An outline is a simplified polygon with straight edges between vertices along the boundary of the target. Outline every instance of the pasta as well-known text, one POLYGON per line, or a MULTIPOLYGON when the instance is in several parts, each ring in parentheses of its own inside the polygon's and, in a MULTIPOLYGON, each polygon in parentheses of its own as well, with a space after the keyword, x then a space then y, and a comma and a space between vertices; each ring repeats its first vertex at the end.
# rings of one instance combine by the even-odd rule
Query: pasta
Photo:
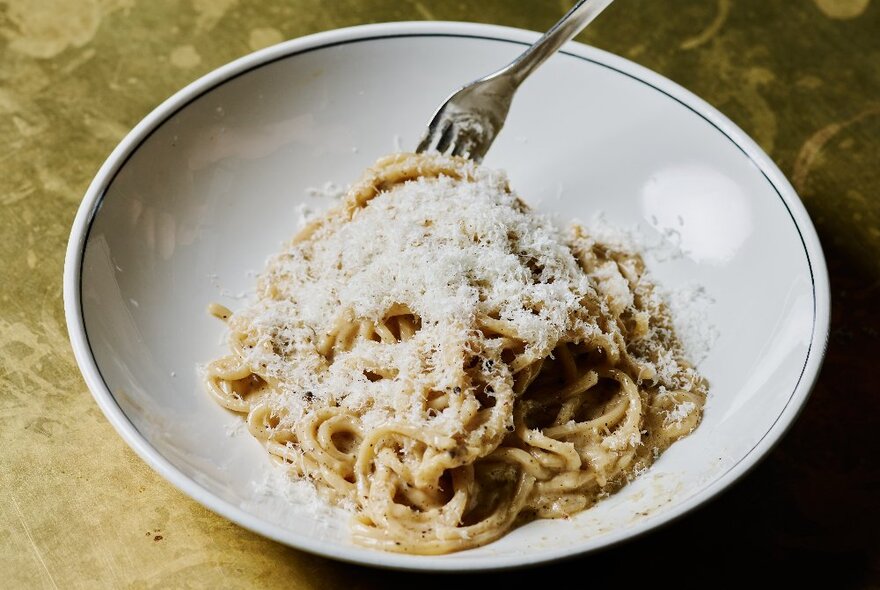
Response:
POLYGON ((221 405, 246 417, 249 431, 298 478, 309 478, 329 501, 353 510, 353 540, 388 551, 439 554, 485 545, 532 518, 565 518, 592 505, 649 466, 663 450, 698 426, 708 385, 686 361, 667 312, 636 253, 594 240, 578 225, 563 233, 512 193, 504 175, 455 157, 397 154, 381 159, 350 189, 342 205, 305 227, 281 253, 272 258, 259 281, 256 301, 235 314, 219 305, 211 311, 228 322, 231 354, 210 363, 203 372, 207 389, 221 405))

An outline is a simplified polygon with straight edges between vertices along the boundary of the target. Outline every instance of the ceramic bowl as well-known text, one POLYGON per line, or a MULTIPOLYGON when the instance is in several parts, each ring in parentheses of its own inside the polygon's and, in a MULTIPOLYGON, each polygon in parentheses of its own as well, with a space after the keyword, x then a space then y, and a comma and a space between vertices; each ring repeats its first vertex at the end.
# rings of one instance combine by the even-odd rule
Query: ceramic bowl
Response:
POLYGON ((241 418, 222 409, 202 390, 196 367, 224 353, 223 325, 204 311, 209 301, 240 308, 267 257, 295 232, 303 209, 322 209, 328 200, 314 194, 331 182, 343 187, 381 155, 415 146, 434 109, 452 90, 508 62, 538 37, 536 33, 494 26, 454 23, 394 23, 342 29, 293 40, 249 55, 208 74, 168 99, 132 130, 107 159, 85 195, 71 233, 64 275, 65 311, 74 352, 88 386, 109 420, 130 446, 162 476, 198 502, 250 530, 303 550, 354 562, 408 569, 473 570, 527 565, 587 552, 625 540, 685 514, 732 484, 765 456, 799 414, 819 370, 829 328, 829 284, 820 244, 801 201, 779 170, 749 137, 704 101, 659 75, 622 58, 575 42, 550 59, 517 93, 506 125, 484 164, 507 170, 518 194, 562 223, 603 212, 608 224, 639 230, 648 243, 674 240, 677 256, 648 256, 652 273, 663 286, 698 285, 707 303, 697 329, 714 336, 698 367, 712 384, 702 425, 690 436, 672 446, 649 471, 617 493, 569 520, 541 520, 521 527, 488 546, 444 556, 398 555, 362 548, 350 543, 345 518, 265 494, 259 487, 274 466, 259 443, 235 429, 241 418))

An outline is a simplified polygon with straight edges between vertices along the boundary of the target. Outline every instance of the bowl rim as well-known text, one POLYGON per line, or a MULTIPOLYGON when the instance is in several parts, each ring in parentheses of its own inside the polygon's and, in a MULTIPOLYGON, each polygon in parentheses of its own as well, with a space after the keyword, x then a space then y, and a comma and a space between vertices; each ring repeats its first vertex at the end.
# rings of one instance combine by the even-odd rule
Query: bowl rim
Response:
POLYGON ((634 538, 678 518, 717 496, 760 462, 788 430, 804 406, 819 373, 827 345, 830 317, 830 287, 825 260, 816 231, 797 193, 769 156, 742 130, 708 103, 660 74, 611 53, 572 41, 561 52, 611 69, 646 84, 682 104, 729 138, 758 168, 781 198, 800 236, 813 282, 813 328, 802 371, 787 403, 758 443, 737 463, 685 501, 658 515, 650 516, 631 527, 609 533, 595 541, 510 556, 485 556, 463 559, 450 556, 429 556, 396 554, 320 540, 267 522, 220 498, 183 473, 146 440, 122 410, 102 376, 89 344, 82 306, 82 264, 90 229, 113 178, 144 140, 189 103, 235 77, 278 60, 338 45, 391 38, 422 37, 461 37, 528 45, 535 41, 541 33, 509 27, 473 23, 407 21, 353 26, 296 38, 246 55, 210 72, 176 92, 143 118, 120 142, 100 168, 84 195, 72 226, 65 259, 63 279, 63 298, 67 327, 75 358, 87 385, 104 414, 125 442, 151 467, 182 492, 210 510, 262 536, 311 553, 358 564, 405 570, 459 571, 495 570, 535 565, 604 549, 634 538))

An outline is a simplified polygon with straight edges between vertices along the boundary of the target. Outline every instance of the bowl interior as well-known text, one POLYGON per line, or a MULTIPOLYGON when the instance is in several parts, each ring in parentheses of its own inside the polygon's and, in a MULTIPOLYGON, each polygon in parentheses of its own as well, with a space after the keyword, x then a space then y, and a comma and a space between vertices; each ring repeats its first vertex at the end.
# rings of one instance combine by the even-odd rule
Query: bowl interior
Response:
POLYGON ((718 335, 699 367, 712 384, 702 426, 663 455, 650 471, 623 490, 569 521, 540 521, 524 526, 490 546, 440 558, 381 556, 350 546, 344 521, 258 491, 272 465, 259 443, 236 427, 240 419, 220 408, 203 392, 196 367, 226 352, 223 325, 204 311, 209 301, 240 308, 267 257, 295 232, 304 209, 324 209, 333 199, 310 194, 330 181, 343 187, 379 156, 415 145, 433 109, 453 88, 496 68, 519 53, 530 34, 505 34, 508 40, 446 34, 375 35, 375 31, 311 43, 294 43, 251 60, 249 68, 195 96, 178 98, 179 108, 164 117, 107 179, 102 201, 89 227, 81 273, 82 318, 95 364, 111 395, 103 401, 119 407, 142 453, 153 453, 201 488, 203 503, 238 507, 233 519, 288 543, 357 560, 418 567, 430 562, 465 568, 530 561, 598 547, 649 527, 707 494, 732 470, 742 470, 760 454, 753 452, 793 403, 801 404, 806 393, 796 393, 815 332, 814 280, 803 236, 777 187, 742 147, 742 133, 731 127, 724 131, 685 103, 689 97, 667 82, 617 58, 583 47, 555 56, 519 90, 506 127, 484 163, 508 170, 514 189, 528 201, 563 224, 604 212, 607 222, 625 227, 639 226, 649 242, 674 241, 680 248, 679 256, 651 256, 649 265, 660 284, 674 288, 698 283, 712 302, 691 329, 718 335))

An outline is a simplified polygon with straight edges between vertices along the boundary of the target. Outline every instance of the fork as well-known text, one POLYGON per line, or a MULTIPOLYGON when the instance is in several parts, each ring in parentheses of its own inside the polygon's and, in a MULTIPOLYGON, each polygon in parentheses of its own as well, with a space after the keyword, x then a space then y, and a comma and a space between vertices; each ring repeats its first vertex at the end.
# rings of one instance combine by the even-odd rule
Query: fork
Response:
POLYGON ((579 33, 614 0, 580 0, 559 21, 538 40, 508 65, 465 86, 453 94, 437 109, 416 151, 420 153, 430 151, 461 156, 477 162, 481 161, 503 126, 514 95, 521 83, 563 45, 579 33))

